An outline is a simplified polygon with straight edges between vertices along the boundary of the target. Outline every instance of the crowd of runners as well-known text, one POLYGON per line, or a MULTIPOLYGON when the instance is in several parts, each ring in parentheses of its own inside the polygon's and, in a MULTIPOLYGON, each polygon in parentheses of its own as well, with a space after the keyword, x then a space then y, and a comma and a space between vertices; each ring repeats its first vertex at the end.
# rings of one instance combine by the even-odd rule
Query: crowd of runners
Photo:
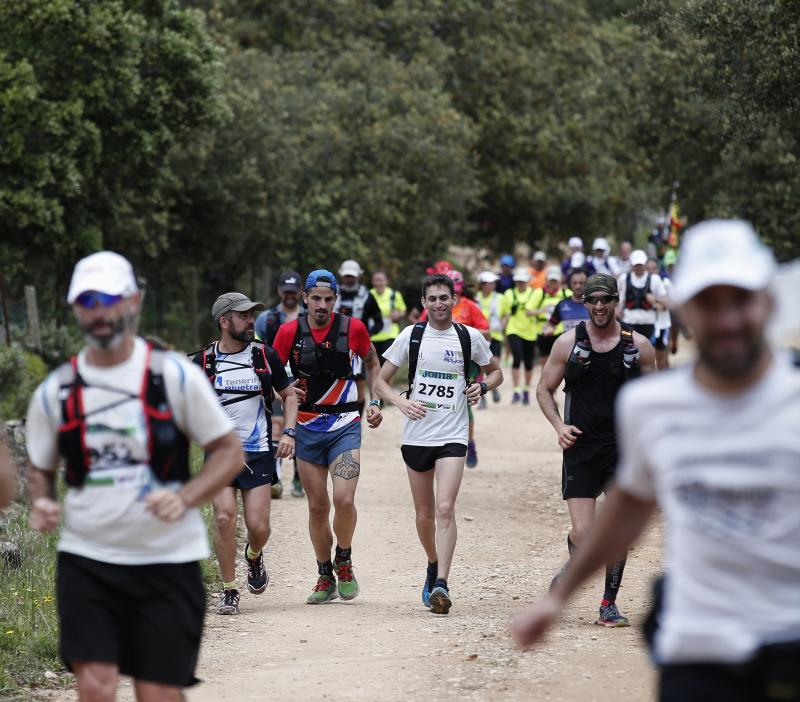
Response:
POLYGON ((473 284, 447 260, 434 263, 422 276, 418 299, 406 301, 383 271, 373 271, 369 289, 359 262, 346 259, 336 271, 282 272, 273 308, 236 291, 219 294, 210 311, 218 338, 188 358, 154 346, 135 334, 141 296, 131 264, 107 250, 78 261, 67 293, 87 346, 38 386, 27 416, 31 526, 41 532, 60 527, 57 584, 62 659, 75 674, 81 699, 113 699, 119 673, 133 677, 139 700, 177 700, 194 679, 206 600, 197 562, 211 556, 198 506, 210 500, 214 516, 214 548, 222 579, 218 615, 236 615, 242 603, 236 574, 238 493, 241 497, 247 542, 240 544, 247 591, 255 596, 266 592, 271 499, 280 495, 291 464, 292 495, 307 499, 312 589, 305 602, 315 605, 359 596, 353 547, 363 425, 381 432, 384 402, 396 406, 404 417, 401 441, 420 544, 421 603, 435 614, 446 615, 457 601, 448 582, 457 540, 455 509, 464 470, 478 465, 474 411, 500 402, 504 363, 511 367, 511 398, 523 427, 533 394, 563 453, 562 492, 571 520, 564 563, 554 564, 550 595, 515 620, 515 633, 523 646, 537 642, 581 581, 603 564, 607 573, 596 623, 608 627, 629 626, 616 604, 629 546, 659 502, 668 523, 668 569, 661 612, 654 616, 654 657, 663 666, 662 699, 705 700, 800 699, 795 662, 800 659, 800 472, 800 371, 766 344, 763 329, 771 312, 772 255, 744 222, 716 220, 688 231, 679 264, 673 248, 656 256, 623 242, 615 256, 607 239, 596 238, 586 254, 579 236, 565 242, 563 258, 535 250, 527 263, 502 254, 496 270, 478 271, 473 284), (683 324, 691 331, 700 353, 696 362, 663 375, 683 324), (596 500, 610 488, 620 463, 619 485, 596 521, 596 500), (63 504, 56 500, 56 467, 63 458, 67 488, 63 504), (203 467, 190 470, 189 442, 204 447, 203 467), (788 696, 770 697, 776 684, 788 696))

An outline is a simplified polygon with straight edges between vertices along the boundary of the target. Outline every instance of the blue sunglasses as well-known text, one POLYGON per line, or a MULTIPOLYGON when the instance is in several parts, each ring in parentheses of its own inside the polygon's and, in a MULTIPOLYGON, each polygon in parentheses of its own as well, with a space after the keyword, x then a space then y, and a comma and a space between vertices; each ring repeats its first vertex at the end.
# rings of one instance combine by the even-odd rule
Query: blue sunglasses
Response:
POLYGON ((78 296, 74 303, 86 309, 91 309, 97 307, 109 307, 117 303, 123 299, 123 295, 112 295, 96 291, 86 291, 78 296))

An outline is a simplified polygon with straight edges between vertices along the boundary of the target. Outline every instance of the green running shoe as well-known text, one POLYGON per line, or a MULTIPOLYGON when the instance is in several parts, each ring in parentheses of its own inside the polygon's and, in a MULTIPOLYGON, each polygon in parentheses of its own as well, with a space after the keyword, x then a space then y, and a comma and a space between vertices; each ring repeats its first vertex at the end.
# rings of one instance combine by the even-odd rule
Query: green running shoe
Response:
POLYGON ((337 598, 336 579, 332 576, 324 575, 320 575, 316 584, 312 592, 307 599, 307 604, 325 604, 337 598))
POLYGON ((356 579, 352 571, 352 560, 340 561, 334 561, 334 569, 338 578, 338 593, 343 601, 353 600, 359 593, 359 587, 356 579))

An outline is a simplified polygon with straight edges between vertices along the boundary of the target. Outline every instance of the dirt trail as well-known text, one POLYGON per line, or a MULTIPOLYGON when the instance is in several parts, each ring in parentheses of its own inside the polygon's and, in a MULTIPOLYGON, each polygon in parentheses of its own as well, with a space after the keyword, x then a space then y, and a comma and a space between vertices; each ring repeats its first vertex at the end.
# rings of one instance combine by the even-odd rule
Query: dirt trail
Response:
MULTIPOLYGON (((420 592, 426 561, 415 532, 412 503, 399 448, 401 417, 397 409, 388 409, 381 429, 365 431, 362 474, 357 496, 359 519, 352 554, 362 593, 354 602, 313 607, 303 604, 316 578, 314 557, 307 534, 305 501, 286 497, 273 505, 273 533, 265 554, 272 581, 263 596, 242 595, 239 617, 222 617, 209 610, 198 675, 204 682, 186 695, 191 702, 279 699, 308 700, 434 700, 438 699, 598 701, 653 699, 654 678, 637 628, 609 630, 593 625, 603 585, 600 575, 578 595, 544 647, 529 653, 515 649, 507 625, 512 614, 542 593, 566 555, 565 538, 570 520, 560 496, 560 454, 553 432, 536 407, 511 407, 508 377, 502 403, 477 412, 478 468, 466 472, 457 507, 459 540, 450 582, 454 605, 448 617, 436 617, 421 605, 420 592)), ((639 625, 647 608, 649 583, 660 564, 661 527, 654 526, 629 558, 618 604, 634 625, 639 625)), ((132 699, 130 683, 123 683, 120 698, 132 699)))

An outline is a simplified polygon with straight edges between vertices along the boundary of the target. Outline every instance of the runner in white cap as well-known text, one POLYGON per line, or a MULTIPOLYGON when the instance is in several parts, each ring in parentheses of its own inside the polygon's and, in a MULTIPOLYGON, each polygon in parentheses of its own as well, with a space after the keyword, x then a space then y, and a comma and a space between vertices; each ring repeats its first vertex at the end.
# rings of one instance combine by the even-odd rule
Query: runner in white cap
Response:
POLYGON ((616 485, 586 542, 578 550, 570 567, 548 596, 516 618, 514 626, 518 640, 527 647, 540 639, 580 584, 608 559, 629 548, 659 505, 665 522, 667 571, 659 611, 652 617, 654 657, 660 668, 660 701, 665 702, 750 702, 754 700, 800 700, 800 470, 800 440, 797 428, 800 415, 800 369, 796 355, 771 349, 764 332, 774 306, 770 288, 775 268, 772 255, 748 224, 742 221, 714 220, 693 226, 685 233, 675 280, 674 296, 698 349, 694 362, 629 384, 619 396, 617 418, 622 455, 616 485))
POLYGON ((536 334, 536 320, 526 314, 531 307, 535 291, 529 286, 530 274, 526 268, 517 268, 514 273, 515 287, 505 292, 506 306, 505 333, 512 355, 512 377, 514 385, 512 404, 530 404, 529 389, 533 374, 536 334), (521 375, 520 368, 524 363, 524 387, 520 381, 521 375))
POLYGON ((651 273, 646 270, 647 256, 643 250, 637 250, 632 252, 630 259, 632 265, 631 272, 619 277, 619 287, 620 305, 617 312, 619 318, 650 341, 654 342, 657 310, 666 306, 666 291, 660 276, 656 273, 651 273))
POLYGON ((592 246, 592 255, 588 257, 587 262, 593 267, 593 273, 601 273, 617 277, 620 273, 620 268, 617 259, 611 255, 611 247, 607 239, 601 237, 595 239, 592 246))
MULTIPOLYGON (((504 319, 508 313, 507 302, 504 296, 495 290, 499 276, 489 271, 484 271, 478 277, 480 288, 476 296, 476 301, 489 322, 490 337, 489 342, 492 355, 499 367, 502 352, 504 339, 504 319)), ((495 388, 491 391, 494 403, 500 402, 500 395, 499 390, 495 388)), ((482 397, 479 407, 485 407, 485 397, 482 397)))
POLYGON ((63 521, 58 546, 56 588, 60 627, 61 657, 76 677, 79 699, 114 700, 119 673, 133 677, 137 700, 183 700, 182 689, 197 682, 194 676, 207 602, 199 562, 209 556, 206 528, 198 508, 232 480, 244 462, 241 445, 203 372, 181 355, 158 350, 133 333, 141 299, 131 264, 120 255, 105 250, 82 259, 75 268, 67 297, 87 344, 80 353, 47 377, 32 396, 27 416, 28 482, 32 529, 51 533, 63 521), (207 457, 203 468, 192 476, 189 465, 189 439, 203 446, 207 457), (67 491, 62 505, 56 499, 57 467, 63 458, 67 491))

